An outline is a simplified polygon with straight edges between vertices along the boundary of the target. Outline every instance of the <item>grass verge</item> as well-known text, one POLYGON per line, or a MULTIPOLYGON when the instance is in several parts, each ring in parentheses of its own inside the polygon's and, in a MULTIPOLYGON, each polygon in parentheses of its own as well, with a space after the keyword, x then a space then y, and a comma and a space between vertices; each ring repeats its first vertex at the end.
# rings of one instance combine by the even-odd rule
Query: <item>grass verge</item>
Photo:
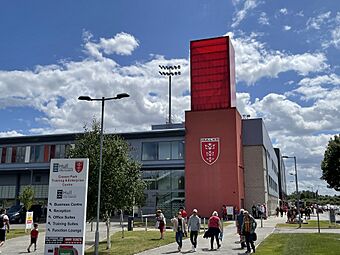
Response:
MULTIPOLYGON (((335 228, 339 229, 340 227, 340 225, 339 224, 335 225, 330 225, 329 221, 325 220, 321 220, 320 223, 320 228, 335 228)), ((307 220, 308 224, 301 224, 301 228, 318 228, 318 225, 317 220, 307 220)), ((300 225, 297 223, 292 224, 290 223, 284 223, 282 224, 278 224, 277 223, 276 228, 296 228, 300 225)))
MULTIPOLYGON (((10 229, 9 233, 6 233, 6 240, 22 236, 26 235, 29 236, 30 232, 28 230, 26 234, 25 232, 25 229, 10 229)), ((28 238, 30 237, 26 237, 28 238)))
POLYGON ((338 255, 340 248, 340 234, 305 234, 299 233, 301 234, 272 234, 261 243, 256 251, 256 255, 308 255, 312 254, 315 255, 322 254, 333 255, 338 255))
MULTIPOLYGON (((159 231, 125 231, 123 239, 120 231, 112 235, 111 240, 111 249, 106 251, 106 242, 100 242, 99 249, 99 254, 109 254, 130 255, 150 249, 162 246, 170 243, 175 242, 175 235, 173 231, 166 231, 164 240, 159 239, 160 235, 159 231)), ((88 255, 93 254, 94 248, 90 248, 84 253, 88 255)))

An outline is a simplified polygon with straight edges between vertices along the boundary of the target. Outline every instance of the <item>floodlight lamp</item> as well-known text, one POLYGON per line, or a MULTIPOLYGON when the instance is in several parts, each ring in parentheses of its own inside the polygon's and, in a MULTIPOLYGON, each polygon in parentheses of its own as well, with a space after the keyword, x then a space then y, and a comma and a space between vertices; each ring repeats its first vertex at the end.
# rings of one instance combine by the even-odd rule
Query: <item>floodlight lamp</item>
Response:
POLYGON ((78 100, 89 101, 93 100, 90 98, 92 97, 86 96, 80 96, 79 95, 78 100))

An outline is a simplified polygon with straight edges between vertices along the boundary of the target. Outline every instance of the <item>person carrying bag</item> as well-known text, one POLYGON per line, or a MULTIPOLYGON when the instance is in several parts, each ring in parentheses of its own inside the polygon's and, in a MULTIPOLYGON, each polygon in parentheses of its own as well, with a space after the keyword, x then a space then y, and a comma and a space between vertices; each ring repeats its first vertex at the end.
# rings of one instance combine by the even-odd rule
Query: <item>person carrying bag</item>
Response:
POLYGON ((244 217, 242 227, 242 235, 246 236, 245 237, 247 249, 247 252, 245 253, 251 253, 251 248, 255 254, 255 248, 254 241, 258 240, 257 239, 257 236, 255 232, 255 230, 257 226, 257 224, 254 218, 246 211, 244 211, 244 217))

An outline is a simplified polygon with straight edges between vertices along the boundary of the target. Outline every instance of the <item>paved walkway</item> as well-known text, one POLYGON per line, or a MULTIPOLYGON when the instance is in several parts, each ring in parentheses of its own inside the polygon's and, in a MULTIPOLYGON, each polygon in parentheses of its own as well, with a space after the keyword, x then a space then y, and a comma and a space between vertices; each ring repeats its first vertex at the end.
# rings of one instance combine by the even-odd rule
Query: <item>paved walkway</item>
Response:
MULTIPOLYGON (((234 223, 224 228, 224 236, 221 248, 218 250, 210 251, 210 239, 204 239, 201 234, 198 238, 198 243, 197 250, 194 254, 205 254, 209 253, 216 254, 241 255, 245 254, 246 249, 241 249, 240 244, 236 242, 239 241, 239 236, 236 231, 236 227, 234 223)), ((285 222, 285 217, 281 218, 271 217, 267 220, 263 220, 263 227, 261 228, 260 220, 256 220, 258 224, 257 231, 258 240, 254 244, 257 245, 265 239, 268 235, 272 233, 276 224, 285 222)), ((171 243, 171 244, 154 249, 143 252, 137 255, 152 255, 167 254, 178 253, 176 243, 171 243)), ((186 238, 183 242, 182 254, 192 253, 190 240, 186 238)), ((174 235, 174 233, 167 231, 166 234, 174 235)), ((215 245, 216 248, 216 242, 215 245)))
MULTIPOLYGON (((27 250, 30 240, 28 234, 27 236, 23 236, 7 240, 4 245, 1 249, 0 247, 1 255, 9 255, 28 254, 27 250)), ((87 228, 85 242, 86 249, 91 247, 94 243, 95 237, 95 224, 93 224, 93 230, 91 233, 91 225, 87 223, 87 228)), ((33 246, 31 249, 31 254, 38 255, 44 255, 44 250, 45 232, 40 232, 37 243, 37 250, 33 253, 33 246)), ((99 232, 100 240, 106 240, 106 227, 105 223, 100 223, 99 232)), ((120 230, 119 223, 112 223, 111 230, 111 234, 120 230)), ((21 228, 25 225, 21 224, 20 226, 12 226, 12 228, 21 228)), ((45 229, 42 223, 41 225, 41 229, 45 229)))
MULTIPOLYGON (((204 239, 201 234, 198 239, 198 244, 197 251, 193 254, 216 254, 241 255, 245 254, 246 249, 241 249, 240 245, 237 241, 239 240, 239 236, 236 232, 236 227, 234 223, 224 228, 224 237, 221 248, 218 250, 210 251, 210 239, 204 239)), ((275 229, 276 224, 281 223, 285 223, 286 219, 286 216, 282 217, 271 217, 266 220, 263 220, 263 226, 262 228, 260 220, 256 220, 258 224, 256 232, 259 239, 255 243, 256 247, 268 236, 272 233, 316 233, 319 231, 316 229, 307 229, 287 228, 275 229)), ((137 255, 150 255, 169 254, 173 254, 178 253, 177 246, 176 242, 171 244, 154 249, 143 252, 137 255)), ((189 239, 183 240, 182 254, 186 254, 193 253, 191 250, 191 244, 189 239)), ((321 233, 336 233, 340 234, 340 229, 321 229, 321 233)), ((323 213, 325 214, 320 215, 320 220, 328 220, 328 213, 323 213)), ((312 220, 316 220, 316 215, 312 217, 312 220)), ((166 234, 170 234, 168 231, 166 234)), ((175 235, 172 232, 171 235, 175 235)), ((216 248, 216 242, 215 245, 216 248)))
MULTIPOLYGON (((221 248, 219 250, 209 251, 210 245, 210 239, 203 239, 202 235, 199 236, 198 241, 198 245, 196 254, 217 254, 240 255, 245 254, 245 250, 240 249, 240 244, 238 243, 239 237, 236 231, 235 222, 224 228, 224 237, 221 248)), ((256 233, 257 232, 258 239, 255 243, 255 245, 259 245, 267 236, 274 232, 277 233, 317 233, 318 229, 307 229, 287 228, 275 229, 275 225, 278 223, 284 223, 287 217, 271 217, 268 219, 263 221, 263 227, 261 227, 261 221, 257 220, 258 225, 256 233)), ((29 236, 24 236, 8 240, 2 248, 2 255, 8 255, 27 254, 27 247, 29 243, 29 236)), ((140 253, 137 255, 154 255, 178 253, 174 237, 174 243, 140 253)), ((41 232, 38 241, 37 251, 31 253, 35 255, 44 255, 44 246, 45 232, 41 232)), ((86 242, 86 248, 90 247, 94 244, 95 224, 92 233, 89 224, 87 225, 86 242)), ((183 240, 182 254, 192 253, 190 239, 183 240)), ((104 223, 101 223, 99 230, 100 230, 100 240, 106 240, 106 227, 104 223)), ((321 233, 340 233, 340 229, 321 229, 321 233)), ((111 229, 111 233, 113 233, 121 230, 118 223, 113 223, 111 229)), ((324 220, 328 219, 328 214, 320 215, 320 220, 324 220)), ((174 236, 174 232, 170 231, 166 231, 166 235, 170 235, 174 236)), ((11 227, 19 228, 24 225, 11 227)), ((44 229, 44 225, 41 225, 40 229, 44 229)), ((311 218, 316 220, 316 216, 311 218)))

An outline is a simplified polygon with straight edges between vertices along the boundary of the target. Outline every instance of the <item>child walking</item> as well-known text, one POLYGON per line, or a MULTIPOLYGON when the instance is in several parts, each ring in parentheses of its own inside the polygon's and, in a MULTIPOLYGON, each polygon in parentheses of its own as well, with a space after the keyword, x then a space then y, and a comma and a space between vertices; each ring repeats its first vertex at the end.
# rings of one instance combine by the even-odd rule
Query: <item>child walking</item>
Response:
POLYGON ((36 244, 39 232, 38 231, 38 224, 36 223, 34 223, 34 229, 31 230, 31 235, 30 233, 31 240, 30 244, 27 249, 28 253, 30 253, 30 249, 33 244, 34 244, 34 251, 36 251, 36 244))

